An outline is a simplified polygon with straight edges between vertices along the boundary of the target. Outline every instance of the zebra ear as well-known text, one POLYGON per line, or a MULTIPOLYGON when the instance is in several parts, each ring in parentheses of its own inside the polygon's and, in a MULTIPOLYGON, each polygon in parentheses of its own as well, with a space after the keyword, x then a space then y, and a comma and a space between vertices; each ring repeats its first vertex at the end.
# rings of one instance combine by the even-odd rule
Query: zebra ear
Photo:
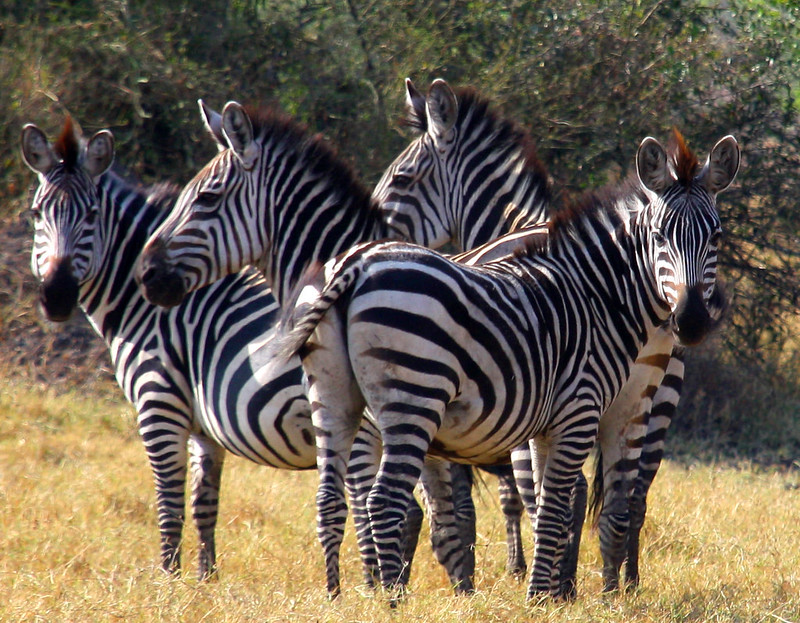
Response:
POLYGON ((457 119, 458 107, 456 96, 445 80, 437 79, 431 85, 427 98, 427 114, 429 131, 433 134, 434 138, 445 141, 451 139, 451 131, 457 119))
POLYGON ((45 134, 38 127, 33 124, 28 124, 24 126, 21 135, 21 149, 24 162, 35 172, 45 176, 58 161, 56 156, 48 142, 45 134))
POLYGON ((660 193, 672 184, 673 180, 668 167, 666 151, 658 141, 651 137, 647 137, 641 143, 636 156, 636 164, 639 180, 646 189, 656 193, 660 193))
POLYGON ((258 149, 255 143, 253 128, 250 118, 244 109, 239 103, 232 101, 227 103, 223 110, 222 117, 222 124, 224 135, 229 145, 246 169, 251 169, 257 160, 258 149))
POLYGON ((412 128, 417 128, 423 131, 427 130, 427 120, 426 101, 425 97, 415 86, 409 77, 405 79, 406 93, 407 122, 412 128))
POLYGON ((732 135, 728 135, 716 143, 709 156, 708 160, 699 177, 703 179, 709 192, 716 194, 728 188, 733 181, 738 171, 740 164, 740 149, 738 143, 732 135))
POLYGON ((94 134, 87 144, 84 165, 87 172, 95 179, 108 170, 112 163, 114 158, 114 138, 110 131, 106 130, 101 130, 94 134))
POLYGON ((202 99, 198 99, 198 104, 203 122, 206 129, 215 141, 217 143, 218 151, 222 151, 228 148, 229 146, 224 134, 222 124, 222 115, 210 108, 206 106, 202 99))

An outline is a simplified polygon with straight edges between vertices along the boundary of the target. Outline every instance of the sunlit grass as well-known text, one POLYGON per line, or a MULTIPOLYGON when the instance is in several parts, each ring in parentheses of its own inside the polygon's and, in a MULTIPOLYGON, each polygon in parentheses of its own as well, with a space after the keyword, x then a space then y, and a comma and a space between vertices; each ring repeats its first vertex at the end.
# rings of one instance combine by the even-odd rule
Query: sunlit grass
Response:
MULTIPOLYGON (((196 536, 187 529, 181 577, 169 578, 157 568, 158 548, 152 480, 129 406, 116 397, 76 391, 63 395, 12 384, 0 387, 0 621, 472 621, 800 621, 800 470, 772 471, 718 465, 666 463, 653 488, 643 541, 641 590, 631 595, 603 596, 596 536, 586 533, 579 570, 579 599, 573 604, 524 605, 524 586, 504 575, 504 530, 491 480, 478 498, 477 594, 468 598, 454 597, 426 542, 421 544, 414 569, 412 593, 394 612, 382 597, 363 588, 352 528, 343 553, 344 594, 332 604, 325 595, 322 557, 314 531, 314 472, 295 473, 264 469, 231 457, 225 469, 218 537, 220 580, 203 585, 196 581, 196 536)), ((525 533, 530 552, 530 530, 525 533)))

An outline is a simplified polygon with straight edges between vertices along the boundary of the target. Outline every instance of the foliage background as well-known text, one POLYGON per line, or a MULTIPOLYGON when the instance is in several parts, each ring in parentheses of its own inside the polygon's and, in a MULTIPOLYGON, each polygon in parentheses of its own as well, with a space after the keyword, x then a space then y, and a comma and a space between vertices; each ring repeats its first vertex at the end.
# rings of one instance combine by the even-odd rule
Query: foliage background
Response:
POLYGON ((672 125, 680 128, 701 156, 722 136, 732 132, 743 147, 743 164, 737 183, 720 200, 727 235, 721 267, 733 301, 728 322, 711 346, 691 354, 682 412, 684 450, 746 455, 786 465, 800 457, 798 311, 800 300, 797 198, 799 189, 800 7, 787 0, 653 0, 641 1, 581 0, 566 8, 541 0, 447 0, 260 0, 130 0, 47 2, 40 0, 0 0, 0 226, 0 335, 5 373, 55 385, 107 377, 102 349, 80 322, 65 329, 49 327, 35 314, 33 279, 27 274, 28 230, 25 213, 35 179, 18 157, 19 131, 29 121, 56 135, 67 112, 77 118, 87 134, 107 126, 117 138, 118 166, 141 181, 186 181, 215 151, 200 125, 195 101, 200 97, 218 109, 228 100, 278 105, 328 137, 370 186, 409 139, 395 121, 402 111, 403 78, 410 76, 422 88, 434 77, 476 86, 506 114, 528 128, 564 202, 586 188, 618 180, 630 169, 637 144, 646 134, 665 139, 672 125))

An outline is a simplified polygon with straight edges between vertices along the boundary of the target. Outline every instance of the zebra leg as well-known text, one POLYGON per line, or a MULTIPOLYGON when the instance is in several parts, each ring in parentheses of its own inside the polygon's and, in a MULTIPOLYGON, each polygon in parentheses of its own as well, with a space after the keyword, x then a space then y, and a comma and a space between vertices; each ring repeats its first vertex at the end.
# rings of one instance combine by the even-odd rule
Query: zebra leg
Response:
MULTIPOLYGON (((426 407, 426 418, 410 418, 408 412, 389 414, 388 406, 383 411, 376 409, 381 415, 380 425, 384 444, 381 465, 375 485, 369 495, 368 506, 374 537, 378 553, 382 586, 393 593, 403 589, 399 582, 403 567, 403 561, 400 552, 400 546, 405 516, 413 495, 414 488, 420 477, 428 448, 439 423, 439 417, 433 416, 438 412, 426 407)), ((413 408, 416 413, 419 408, 416 404, 413 408)))
POLYGON ((344 532, 347 510, 344 482, 355 437, 361 423, 365 404, 354 378, 343 339, 344 332, 337 314, 332 311, 318 326, 301 353, 308 383, 307 394, 312 410, 312 422, 315 432, 319 481, 316 497, 317 519, 317 534, 325 556, 327 589, 331 600, 340 594, 339 554, 344 532))
MULTIPOLYGON (((501 504, 506 520, 507 554, 507 571, 521 580, 527 571, 521 533, 521 519, 523 508, 535 512, 536 502, 536 492, 533 479, 532 460, 530 445, 526 444, 516 449, 512 454, 512 462, 507 472, 498 471, 501 504)), ((534 515, 529 511, 529 516, 532 521, 534 515)))
MULTIPOLYGON (((344 418, 331 416, 326 408, 315 408, 312 418, 315 428, 319 431, 334 431, 327 434, 317 434, 317 460, 319 475, 319 484, 316 497, 317 515, 317 533, 324 553, 326 564, 326 585, 331 599, 336 598, 340 592, 339 556, 347 514, 344 480, 347 469, 347 460, 356 430, 352 422, 350 426, 342 426, 341 422, 344 418), (337 423, 331 425, 331 420, 337 423)), ((311 404, 317 399, 310 390, 309 397, 311 404)))
MULTIPOLYGON (((367 506, 368 495, 376 479, 381 453, 382 444, 379 432, 371 419, 364 418, 355 438, 351 452, 345 484, 351 504, 359 551, 361 556, 365 582, 372 589, 380 579, 377 552, 374 541, 367 506)), ((403 552, 404 566, 400 581, 403 586, 408 584, 411 566, 418 542, 423 520, 424 513, 414 497, 407 512, 403 535, 403 552)))
POLYGON ((364 418, 353 443, 345 481, 351 505, 359 550, 362 562, 365 584, 373 589, 379 579, 378 559, 367 510, 367 497, 376 477, 381 453, 381 443, 378 430, 369 419, 364 418))
POLYGON ((474 555, 472 559, 472 569, 468 566, 467 560, 469 544, 462 541, 462 537, 456 514, 451 476, 451 463, 427 456, 421 474, 421 482, 429 511, 432 548, 437 559, 445 568, 456 593, 472 592, 474 588, 470 571, 474 568, 474 555))
MULTIPOLYGON (((579 549, 586 509, 587 493, 587 482, 581 470, 569 495, 570 504, 564 520, 568 528, 565 545, 561 557, 560 567, 557 573, 559 579, 557 588, 553 588, 555 597, 572 600, 577 596, 576 580, 579 549)), ((536 526, 537 497, 541 491, 541 480, 534 478, 543 474, 547 453, 540 443, 532 442, 516 449, 512 454, 512 464, 515 483, 514 490, 515 496, 528 510, 532 523, 536 526)), ((519 522, 516 522, 516 536, 523 574, 525 569, 519 522)), ((509 535, 509 567, 511 564, 511 546, 512 540, 509 535)))
POLYGON ((659 468, 664 452, 666 434, 678 405, 682 388, 685 370, 683 357, 685 352, 682 347, 674 346, 664 377, 654 396, 646 434, 639 462, 638 474, 631 499, 631 524, 627 544, 627 558, 625 570, 626 587, 630 589, 639 586, 639 570, 638 566, 640 534, 645 518, 647 505, 646 500, 647 494, 659 468))
MULTIPOLYGON (((602 503, 597 522, 603 566, 604 593, 618 590, 620 581, 620 568, 626 557, 626 547, 630 525, 630 505, 641 441, 644 435, 641 424, 645 421, 644 417, 634 419, 627 430, 607 430, 602 432, 599 452, 597 482, 602 483, 602 503)), ((601 423, 601 431, 605 427, 601 423)))
POLYGON ((541 478, 537 479, 544 471, 543 459, 546 458, 546 452, 536 448, 539 443, 535 440, 514 449, 511 454, 511 461, 516 487, 529 518, 535 534, 538 498, 541 488, 541 478))
POLYGON ((412 496, 407 510, 406 517, 403 527, 402 543, 403 569, 399 581, 400 586, 407 586, 410 580, 410 573, 419 539, 424 517, 424 513, 422 508, 414 496, 412 496))
MULTIPOLYGON (((554 593, 555 597, 572 600, 577 596, 576 580, 579 549, 586 509, 587 493, 587 483, 582 471, 579 471, 570 495, 570 505, 564 522, 568 527, 567 536, 558 573, 559 581, 554 593)), ((526 507, 535 527, 536 511, 538 502, 537 498, 541 491, 541 476, 544 472, 547 453, 546 445, 533 441, 515 450, 512 456, 512 464, 516 485, 515 489, 526 507)), ((524 571, 524 558, 522 552, 521 535, 519 539, 519 549, 524 571)))
MULTIPOLYGON (((614 447, 606 447, 601 444, 601 459, 597 467, 604 472, 596 477, 603 487, 602 495, 603 499, 602 506, 597 523, 599 534, 601 555, 603 560, 604 593, 614 591, 619 589, 620 569, 626 557, 626 546, 630 524, 630 500, 633 487, 632 469, 637 463, 637 459, 616 451, 620 450, 615 443, 614 447), (609 454, 613 457, 613 461, 606 461, 609 454), (610 462, 611 467, 604 467, 610 462)), ((624 436, 620 440, 625 441, 624 436)))
MULTIPOLYGON (((354 442, 345 483, 351 503, 359 550, 362 560, 365 584, 373 589, 380 580, 377 552, 372 534, 367 507, 368 495, 376 479, 381 451, 381 442, 377 430, 369 420, 363 419, 354 442)), ((403 535, 403 548, 404 568, 400 583, 407 586, 410 576, 410 571, 422 526, 424 514, 416 499, 412 498, 407 514, 403 535)))
POLYGON ((199 562, 199 580, 206 580, 216 576, 215 530, 218 516, 220 486, 225 450, 211 439, 201 435, 192 435, 189 440, 191 479, 191 497, 192 517, 199 534, 200 543, 199 562))
POLYGON ((625 565, 625 582, 626 590, 632 590, 639 586, 639 555, 640 535, 646 513, 646 492, 641 478, 637 478, 631 497, 630 506, 630 525, 626 547, 627 551, 625 565))
MULTIPOLYGON (((326 564, 326 584, 329 594, 332 599, 338 596, 340 592, 339 554, 342 541, 347 513, 344 491, 344 476, 347 470, 347 457, 355 433, 354 426, 342 428, 328 435, 317 435, 318 452, 317 460, 320 479, 316 497, 317 515, 317 533, 324 553, 326 564)), ((315 428, 319 430, 327 430, 321 427, 330 419, 324 409, 316 410, 313 419, 315 428)), ((313 402, 312 394, 308 395, 313 402)))
POLYGON ((643 441, 646 436, 653 398, 662 383, 673 347, 673 336, 667 331, 659 331, 644 347, 632 368, 628 379, 619 394, 601 418, 598 439, 601 460, 598 469, 602 469, 598 482, 602 482, 602 497, 597 521, 603 565, 604 592, 617 591, 620 585, 620 569, 628 554, 632 493, 639 474, 643 441))
POLYGON ((526 572, 527 566, 525 561, 521 530, 521 521, 523 509, 523 503, 514 478, 513 468, 509 465, 497 466, 495 473, 498 478, 498 487, 501 509, 505 519, 507 550, 507 560, 506 571, 517 579, 522 579, 526 572))
POLYGON ((547 438, 535 438, 533 448, 534 481, 539 483, 534 526, 535 543, 527 596, 532 600, 546 596, 561 597, 561 564, 568 536, 568 524, 573 520, 570 505, 573 490, 580 471, 595 441, 599 415, 583 401, 576 401, 583 411, 573 415, 566 413, 557 419, 570 426, 566 431, 559 431, 557 426, 551 429, 547 438))
POLYGON ((560 585, 557 597, 572 601, 577 597, 577 570, 582 532, 586 514, 588 485, 582 470, 577 477, 570 496, 570 513, 571 519, 568 523, 569 529, 567 541, 562 559, 560 573, 560 585))
POLYGON ((471 466, 454 463, 449 463, 453 502, 455 513, 455 518, 462 549, 464 553, 463 577, 473 579, 475 571, 476 518, 475 506, 472 495, 474 480, 474 472, 471 466))
POLYGON ((154 478, 156 493, 156 500, 160 537, 161 565, 164 570, 170 573, 178 573, 181 567, 180 552, 182 533, 185 521, 185 493, 187 474, 187 445, 189 437, 189 431, 177 421, 173 414, 154 413, 144 410, 140 410, 138 425, 154 478))

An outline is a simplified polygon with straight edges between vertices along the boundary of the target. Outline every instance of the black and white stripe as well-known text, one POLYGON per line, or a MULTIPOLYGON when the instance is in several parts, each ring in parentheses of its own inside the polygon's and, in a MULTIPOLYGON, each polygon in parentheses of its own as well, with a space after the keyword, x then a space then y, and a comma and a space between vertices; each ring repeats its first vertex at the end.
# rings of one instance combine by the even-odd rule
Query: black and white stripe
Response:
POLYGON ((452 90, 444 80, 434 80, 426 97, 419 92, 410 80, 406 80, 406 124, 420 133, 387 169, 373 192, 373 197, 379 204, 387 225, 400 239, 415 241, 431 248, 438 248, 449 241, 462 250, 470 250, 508 232, 546 221, 550 200, 550 192, 547 173, 537 158, 529 135, 519 127, 490 109, 489 102, 471 89, 452 90))
POLYGON ((533 519, 536 539, 527 596, 562 594, 559 562, 564 551, 572 487, 595 440, 601 416, 622 388, 642 347, 667 319, 676 338, 690 345, 701 340, 710 326, 707 306, 715 283, 717 238, 721 230, 714 197, 730 184, 738 168, 738 145, 728 136, 716 145, 707 164, 698 175, 680 152, 671 162, 658 141, 645 139, 636 157, 640 183, 626 185, 614 193, 589 197, 584 207, 554 220, 533 250, 477 267, 463 266, 429 250, 402 243, 363 244, 310 274, 295 303, 285 352, 302 354, 320 455, 319 519, 326 555, 335 555, 330 528, 342 522, 341 458, 349 452, 348 440, 366 405, 374 415, 383 439, 382 467, 367 501, 384 587, 395 588, 402 564, 399 548, 403 512, 428 452, 465 463, 500 464, 530 439, 537 503, 525 500, 533 519))

